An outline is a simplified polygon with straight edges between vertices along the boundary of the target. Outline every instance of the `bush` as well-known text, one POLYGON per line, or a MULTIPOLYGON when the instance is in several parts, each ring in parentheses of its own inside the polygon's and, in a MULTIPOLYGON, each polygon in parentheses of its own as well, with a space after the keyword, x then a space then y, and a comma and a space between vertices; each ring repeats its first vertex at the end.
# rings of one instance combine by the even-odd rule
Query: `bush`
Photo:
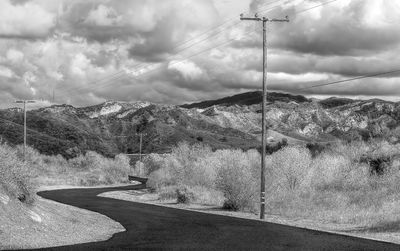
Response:
POLYGON ((195 196, 192 190, 187 187, 181 187, 176 189, 176 193, 177 203, 183 203, 187 204, 193 201, 195 197, 195 196))
MULTIPOLYGON (((356 223, 366 225, 380 224, 385 221, 400 220, 400 212, 397 207, 400 203, 400 158, 395 161, 387 162, 388 166, 381 175, 371 175, 369 166, 365 163, 360 163, 360 158, 364 155, 376 158, 384 156, 395 156, 398 151, 398 145, 393 145, 383 141, 372 141, 368 143, 362 142, 338 143, 327 147, 312 159, 310 151, 306 147, 296 146, 287 146, 267 157, 266 180, 266 207, 267 213, 282 215, 288 217, 302 217, 339 223, 356 223)), ((175 148, 171 154, 160 156, 155 155, 151 157, 151 161, 144 161, 146 170, 155 170, 150 173, 148 184, 158 191, 160 198, 178 200, 182 202, 189 202, 218 205, 230 210, 249 210, 254 211, 258 209, 260 155, 255 149, 246 152, 239 150, 218 150, 214 152, 209 148, 202 145, 190 145, 182 143, 175 148)))
POLYGON ((256 209, 257 197, 259 193, 258 186, 258 180, 256 176, 258 165, 253 165, 256 163, 248 158, 251 156, 255 156, 254 152, 246 153, 240 150, 220 150, 216 152, 219 162, 220 160, 216 181, 216 186, 224 195, 226 199, 224 205, 229 205, 229 208, 237 210, 248 209, 252 211, 256 209))
POLYGON ((175 148, 174 148, 171 154, 158 157, 154 155, 145 160, 145 170, 156 170, 150 173, 148 183, 150 187, 156 188, 167 185, 177 185, 200 186, 213 187, 216 173, 213 164, 212 152, 210 148, 200 144, 190 145, 186 143, 181 143, 175 148))
POLYGON ((21 201, 29 204, 33 203, 34 199, 34 195, 35 185, 31 181, 29 177, 32 175, 28 164, 21 159, 18 154, 18 151, 4 144, 0 144, 0 189, 2 190, 12 198, 17 199, 21 201))
POLYGON ((187 186, 177 186, 174 185, 162 187, 158 190, 159 200, 176 200, 177 203, 200 203, 206 205, 222 205, 224 201, 224 197, 222 192, 212 189, 200 186, 191 187, 187 186))
POLYGON ((311 163, 311 156, 307 148, 294 146, 289 146, 278 151, 271 156, 271 169, 273 178, 279 187, 285 189, 294 190, 298 188, 302 183, 306 177, 311 163))
POLYGON ((165 155, 152 153, 143 158, 144 171, 144 175, 147 176, 152 173, 164 167, 165 163, 165 158, 169 155, 165 155))
POLYGON ((193 200, 205 203, 217 204, 222 206, 224 200, 237 204, 237 208, 254 210, 255 207, 257 192, 255 194, 253 189, 258 190, 254 184, 258 184, 258 170, 260 154, 255 150, 244 152, 241 150, 219 150, 213 153, 210 147, 200 144, 190 145, 186 143, 180 143, 169 155, 159 156, 154 155, 145 160, 145 170, 155 170, 149 174, 148 185, 159 192, 163 198, 172 196, 170 190, 166 191, 164 187, 178 187, 179 196, 188 194, 187 192, 194 196, 193 200))

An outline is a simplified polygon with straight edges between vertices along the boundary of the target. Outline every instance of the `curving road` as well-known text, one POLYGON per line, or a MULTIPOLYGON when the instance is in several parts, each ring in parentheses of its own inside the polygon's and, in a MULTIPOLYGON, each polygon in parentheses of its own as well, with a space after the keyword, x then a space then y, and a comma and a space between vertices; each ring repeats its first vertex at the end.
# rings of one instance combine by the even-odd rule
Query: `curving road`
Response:
POLYGON ((56 190, 37 193, 44 198, 85 209, 101 213, 119 222, 125 227, 126 231, 115 235, 110 239, 106 241, 51 248, 42 250, 96 250, 149 249, 173 249, 224 250, 400 250, 400 246, 392 244, 304 229, 258 221, 242 219, 162 207, 158 206, 118 200, 96 196, 101 193, 111 191, 141 189, 143 185, 128 186, 111 188, 77 189, 56 190))

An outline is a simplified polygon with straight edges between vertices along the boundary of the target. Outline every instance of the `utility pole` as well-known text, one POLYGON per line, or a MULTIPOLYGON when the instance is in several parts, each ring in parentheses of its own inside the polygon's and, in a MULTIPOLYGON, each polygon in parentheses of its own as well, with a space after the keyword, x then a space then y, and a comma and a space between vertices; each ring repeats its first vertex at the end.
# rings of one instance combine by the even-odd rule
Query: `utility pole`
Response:
POLYGON ((138 133, 140 138, 139 147, 139 154, 140 162, 142 162, 142 154, 143 156, 142 152, 143 140, 143 136, 144 136, 148 135, 145 133, 139 132, 141 133, 138 133))
POLYGON ((266 145, 266 113, 267 91, 267 84, 266 86, 267 78, 267 54, 266 31, 266 22, 289 22, 287 15, 285 19, 269 19, 265 17, 260 18, 256 13, 254 17, 244 17, 242 13, 240 16, 240 20, 245 20, 262 22, 263 32, 263 82, 262 87, 263 85, 262 102, 262 142, 261 165, 261 180, 260 203, 260 219, 265 219, 265 171, 266 145))
POLYGON ((23 104, 24 112, 24 142, 23 151, 24 161, 26 161, 26 146, 27 138, 26 134, 27 130, 26 123, 26 104, 31 103, 35 103, 35 101, 33 100, 18 100, 14 102, 17 103, 21 103, 23 104))
POLYGON ((142 141, 143 133, 140 133, 140 139, 139 154, 140 162, 142 162, 142 141))

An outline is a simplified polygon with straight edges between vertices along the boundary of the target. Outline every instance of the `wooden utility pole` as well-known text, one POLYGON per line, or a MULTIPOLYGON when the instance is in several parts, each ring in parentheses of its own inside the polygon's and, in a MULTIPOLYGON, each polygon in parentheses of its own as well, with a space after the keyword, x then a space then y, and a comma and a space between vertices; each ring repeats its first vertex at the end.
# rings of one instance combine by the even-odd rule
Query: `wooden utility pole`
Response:
POLYGON ((148 134, 144 133, 141 132, 136 134, 139 135, 139 159, 141 163, 142 161, 142 156, 143 136, 145 136, 148 134))
POLYGON ((141 161, 142 163, 142 141, 143 133, 140 133, 140 144, 139 149, 140 147, 139 152, 140 163, 141 161))
POLYGON ((266 22, 289 22, 287 15, 285 19, 269 19, 265 17, 259 18, 256 13, 255 17, 243 17, 243 14, 240 15, 240 20, 244 20, 257 21, 262 22, 263 32, 263 82, 262 87, 263 85, 262 102, 262 141, 261 164, 261 180, 260 203, 260 219, 265 219, 265 171, 266 145, 266 113, 267 91, 267 84, 266 86, 267 78, 267 54, 266 31, 266 22))
POLYGON ((26 159, 26 152, 27 138, 26 134, 27 135, 26 116, 26 104, 31 103, 35 103, 35 101, 33 100, 18 100, 14 102, 17 103, 21 103, 23 104, 24 114, 24 141, 23 150, 24 162, 26 159))

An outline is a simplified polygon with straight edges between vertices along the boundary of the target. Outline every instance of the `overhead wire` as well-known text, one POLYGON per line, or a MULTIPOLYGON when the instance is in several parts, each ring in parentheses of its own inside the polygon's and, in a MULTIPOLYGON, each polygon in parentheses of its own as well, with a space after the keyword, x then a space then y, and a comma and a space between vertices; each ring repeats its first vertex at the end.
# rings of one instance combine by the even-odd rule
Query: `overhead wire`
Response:
MULTIPOLYGON (((111 83, 115 82, 117 80, 127 77, 137 79, 157 70, 163 69, 159 66, 155 68, 143 73, 141 73, 135 76, 132 76, 128 74, 123 70, 119 72, 110 75, 102 79, 90 82, 91 83, 100 83, 105 80, 105 82, 96 86, 97 87, 103 86, 107 86, 111 83)), ((177 63, 182 62, 187 59, 193 57, 221 46, 235 41, 237 39, 231 39, 227 41, 214 47, 212 47, 189 56, 185 58, 179 60, 178 62, 174 62, 173 64, 177 63)), ((303 10, 293 13, 295 14, 299 14, 337 1, 339 0, 331 0, 303 10)), ((68 90, 66 91, 70 92, 80 90, 84 90, 90 88, 90 86, 83 86, 81 87, 68 90)), ((185 47, 185 50, 192 47, 198 43, 206 41, 208 39, 203 39, 188 47, 185 47)), ((261 11, 264 15, 263 11, 269 11, 279 7, 278 5, 274 7, 270 8, 261 11)), ((283 0, 279 0, 277 1, 267 3, 268 4, 275 3, 283 0)), ((221 26, 216 26, 208 31, 210 31, 221 26)), ((144 69, 142 68, 136 69, 136 71, 144 69)), ((174 56, 175 55, 170 55, 168 59, 174 56)), ((220 30, 217 34, 223 33, 220 30)), ((236 24, 238 22, 238 21, 234 23, 236 24)), ((249 33, 245 33, 245 35, 249 33)), ((178 53, 180 52, 182 51, 178 51, 178 53)), ((187 40, 190 41, 191 39, 187 40)), ((182 43, 185 44, 186 42, 182 43)), ((179 47, 180 45, 176 46, 179 47)), ((163 65, 163 63, 160 64, 163 65)))
MULTIPOLYGON (((92 81, 86 85, 90 85, 96 83, 100 83, 104 81, 114 81, 123 78, 126 74, 129 78, 132 76, 127 75, 124 69, 103 78, 92 81)), ((177 45, 172 49, 176 49, 187 43, 195 40, 202 36, 219 28, 235 19, 237 17, 233 17, 213 27, 200 34, 200 35, 185 41, 177 45)), ((178 54, 186 50, 192 48, 193 46, 201 43, 213 37, 222 33, 225 30, 223 29, 213 33, 198 41, 174 53, 178 54)), ((289 1, 287 0, 274 0, 276 1, 267 2, 259 6, 259 11, 265 11, 273 9, 279 7, 279 6, 272 7, 267 9, 263 8, 260 9, 260 7, 283 1, 289 1)), ((77 88, 63 91, 61 93, 71 92, 73 91, 86 89, 86 87, 77 88)), ((224 29, 229 28, 236 25, 241 21, 236 21, 224 29)), ((143 69, 151 64, 147 64, 136 70, 137 71, 143 69)), ((143 62, 132 66, 135 67, 143 65, 143 62)), ((165 59, 167 60, 171 58, 175 55, 171 55, 165 59)))
POLYGON ((345 79, 340 80, 326 83, 319 84, 301 88, 295 89, 298 90, 305 90, 320 87, 338 84, 352 81, 362 79, 369 78, 386 75, 394 73, 400 72, 400 69, 389 71, 376 73, 372 74, 369 74, 357 77, 345 79))
MULTIPOLYGON (((323 3, 294 13, 295 14, 300 14, 313 9, 338 1, 339 0, 332 0, 323 3)), ((214 49, 214 47, 211 47, 211 48, 201 51, 201 53, 197 53, 180 60, 182 62, 187 59, 200 54, 208 51, 214 49)), ((161 68, 157 68, 141 74, 134 77, 132 78, 138 79, 136 78, 141 77, 146 75, 149 73, 153 72, 158 69, 162 69, 161 68)), ((223 43, 223 45, 228 44, 231 42, 233 42, 237 39, 231 39, 226 42, 228 43, 223 43)), ((99 85, 103 87, 110 85, 106 83, 102 85, 99 85)), ((280 6, 276 6, 268 10, 269 11, 278 7, 280 6)), ((253 31, 250 30, 243 35, 245 35, 253 31)), ((120 77, 113 80, 112 81, 118 80, 119 79, 123 77, 120 77)), ((217 47, 220 47, 222 45, 217 45, 217 47)), ((267 13, 262 13, 265 14, 267 13)), ((179 62, 174 62, 177 63, 179 62)))
MULTIPOLYGON (((62 141, 70 143, 74 143, 74 142, 67 140, 54 137, 45 133, 40 132, 33 129, 27 127, 27 131, 29 131, 38 134, 42 135, 44 137, 50 138, 60 142, 62 141)), ((12 124, 16 126, 23 127, 25 127, 22 125, 17 123, 10 120, 5 119, 1 118, 0 117, 0 121, 4 121, 3 122, 12 124)), ((35 137, 31 135, 29 135, 32 137, 35 137)))

